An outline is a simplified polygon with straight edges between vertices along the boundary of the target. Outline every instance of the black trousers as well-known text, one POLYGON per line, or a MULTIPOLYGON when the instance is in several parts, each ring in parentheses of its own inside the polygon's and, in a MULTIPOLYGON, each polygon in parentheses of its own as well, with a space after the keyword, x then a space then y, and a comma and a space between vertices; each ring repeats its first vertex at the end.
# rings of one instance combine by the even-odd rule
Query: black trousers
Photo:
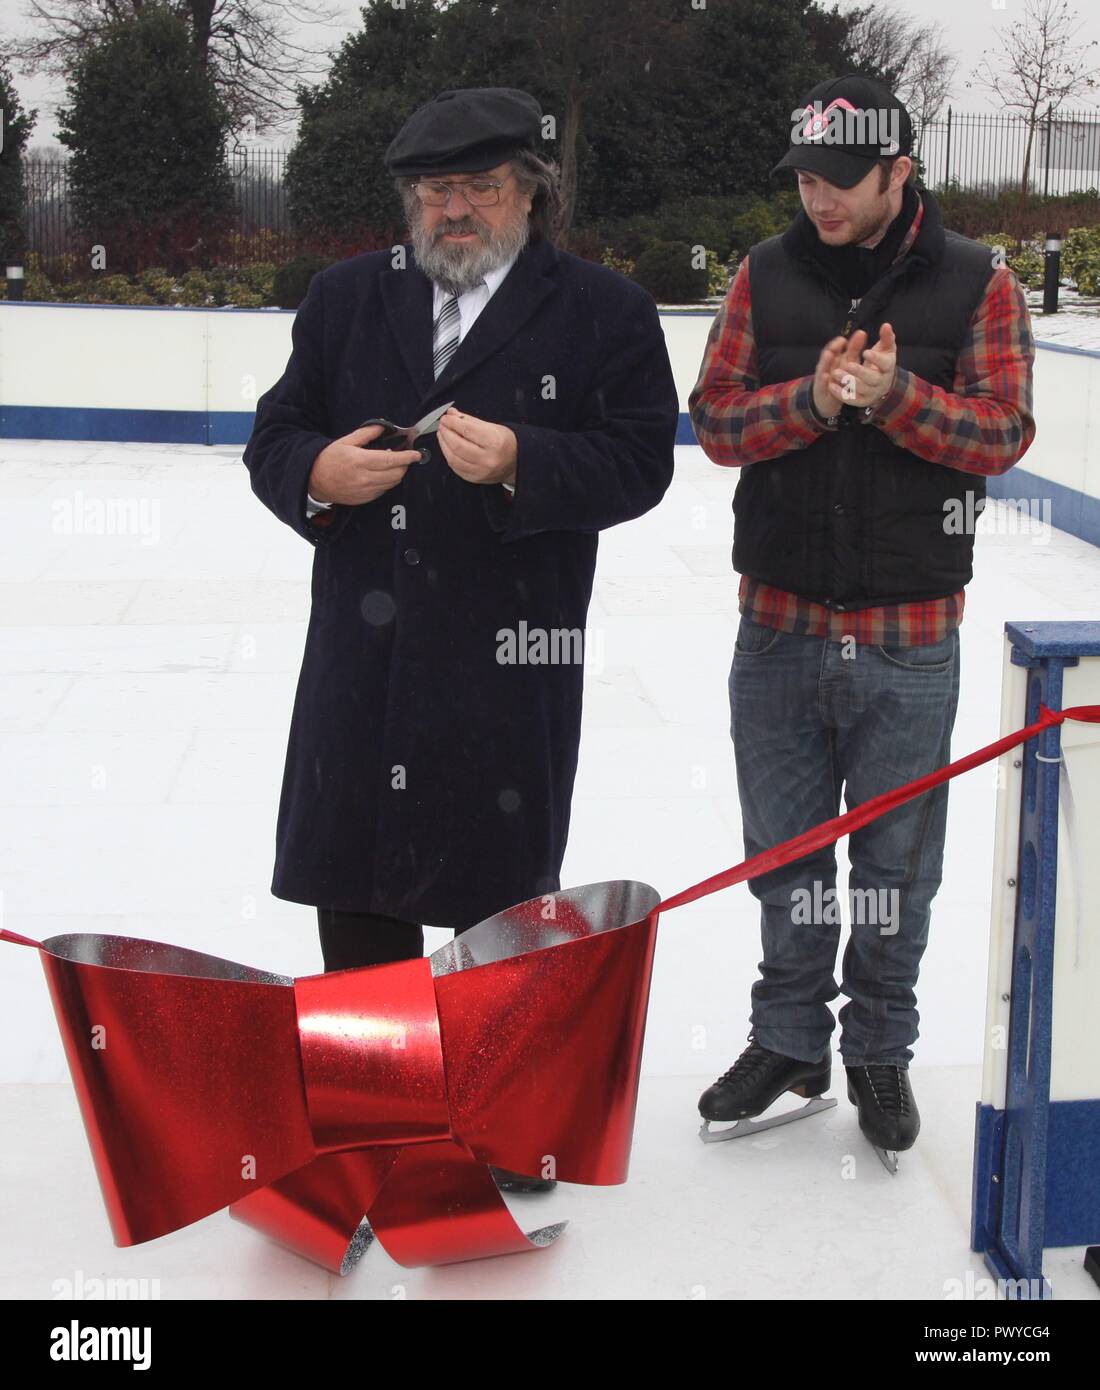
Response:
POLYGON ((424 954, 423 929, 421 925, 378 914, 349 912, 318 906, 319 933, 325 972, 375 965, 416 958, 424 954))

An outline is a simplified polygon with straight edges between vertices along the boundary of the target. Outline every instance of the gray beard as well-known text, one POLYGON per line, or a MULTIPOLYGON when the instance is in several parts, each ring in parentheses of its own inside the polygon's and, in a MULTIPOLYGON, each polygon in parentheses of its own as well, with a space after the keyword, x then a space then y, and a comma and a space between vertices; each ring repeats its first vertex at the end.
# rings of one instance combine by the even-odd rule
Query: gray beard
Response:
POLYGON ((469 217, 439 224, 430 232, 426 230, 420 217, 415 218, 409 229, 417 265, 428 277, 449 293, 462 294, 476 286, 487 273, 502 266, 524 247, 529 237, 529 217, 524 211, 498 235, 469 217), (447 231, 455 232, 472 231, 477 233, 481 243, 475 246, 446 244, 435 237, 447 231))

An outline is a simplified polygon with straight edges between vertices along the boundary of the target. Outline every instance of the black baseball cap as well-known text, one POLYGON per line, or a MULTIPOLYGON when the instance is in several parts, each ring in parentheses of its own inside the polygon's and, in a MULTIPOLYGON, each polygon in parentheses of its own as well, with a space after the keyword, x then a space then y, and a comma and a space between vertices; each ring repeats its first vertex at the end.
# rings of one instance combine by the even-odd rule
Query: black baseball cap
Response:
POLYGON ((482 171, 495 166, 522 148, 536 148, 541 136, 542 109, 537 100, 526 92, 509 88, 467 88, 445 90, 411 114, 386 151, 385 162, 391 174, 399 176, 482 171))
POLYGON ((804 169, 839 187, 848 188, 862 181, 879 158, 911 154, 913 143, 912 121, 902 102, 885 86, 855 72, 817 84, 791 116, 790 148, 771 172, 786 168, 804 169))

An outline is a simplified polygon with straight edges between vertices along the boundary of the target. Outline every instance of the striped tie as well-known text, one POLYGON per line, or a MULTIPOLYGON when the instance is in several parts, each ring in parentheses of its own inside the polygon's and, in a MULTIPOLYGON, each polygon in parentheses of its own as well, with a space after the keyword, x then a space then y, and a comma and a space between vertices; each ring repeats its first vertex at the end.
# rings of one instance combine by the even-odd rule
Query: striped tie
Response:
POLYGON ((457 294, 451 292, 446 299, 433 327, 433 350, 434 376, 438 378, 457 349, 460 335, 460 320, 457 294))

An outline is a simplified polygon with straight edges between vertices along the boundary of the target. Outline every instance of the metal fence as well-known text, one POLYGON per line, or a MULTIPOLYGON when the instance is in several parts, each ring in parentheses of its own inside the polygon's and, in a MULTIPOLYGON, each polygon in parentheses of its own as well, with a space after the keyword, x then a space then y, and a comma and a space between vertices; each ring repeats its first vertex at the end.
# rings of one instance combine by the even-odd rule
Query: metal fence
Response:
MULTIPOLYGON (((1029 191, 1054 196, 1100 188, 1100 114, 1044 111, 1029 138, 1029 121, 1017 114, 960 114, 949 107, 944 117, 927 123, 918 133, 916 151, 922 162, 927 185, 937 190, 952 184, 986 194, 1020 188, 1026 162, 1029 191)), ((238 238, 233 259, 286 260, 302 247, 289 225, 284 179, 286 151, 241 149, 231 156, 230 165, 236 197, 238 238)), ((29 247, 50 263, 66 252, 84 253, 88 249, 78 239, 72 222, 67 160, 37 157, 23 160, 29 247)))
POLYGON ((290 229, 284 180, 286 153, 281 150, 254 150, 234 154, 230 161, 238 211, 238 229, 243 237, 252 237, 262 232, 269 232, 281 237, 289 235, 290 229))
MULTIPOLYGON (((258 259, 285 262, 300 249, 300 239, 291 231, 284 178, 286 152, 281 150, 252 149, 230 155, 229 164, 236 202, 236 217, 233 259, 243 263, 258 259)), ((69 253, 85 260, 89 251, 85 238, 80 237, 72 212, 68 159, 38 156, 22 160, 29 251, 37 253, 51 265, 69 253)))
POLYGON ((918 134, 916 151, 923 164, 926 184, 936 190, 954 183, 963 188, 992 195, 1007 189, 1020 190, 1026 170, 1028 192, 1050 196, 1100 189, 1100 114, 1042 111, 1032 131, 1028 120, 1020 114, 961 114, 948 107, 945 117, 928 123, 918 134))

